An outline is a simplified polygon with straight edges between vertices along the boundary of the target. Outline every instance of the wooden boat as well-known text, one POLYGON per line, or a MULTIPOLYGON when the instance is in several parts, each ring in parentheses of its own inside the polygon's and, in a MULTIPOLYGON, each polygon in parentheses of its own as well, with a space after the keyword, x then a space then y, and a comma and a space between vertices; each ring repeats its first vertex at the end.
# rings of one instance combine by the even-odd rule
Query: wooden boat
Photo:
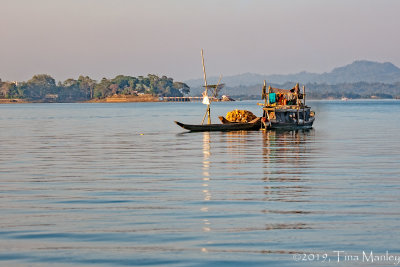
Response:
POLYGON ((265 100, 265 104, 262 104, 263 108, 262 126, 266 129, 281 129, 285 130, 300 129, 311 129, 315 119, 315 113, 305 102, 305 88, 303 85, 303 93, 300 92, 299 84, 290 90, 284 89, 272 88, 270 85, 267 92, 266 87, 266 82, 264 81, 263 91, 262 95, 265 100))
POLYGON ((222 116, 217 117, 219 118, 222 124, 236 123, 238 122, 232 122, 228 120, 224 117, 222 116))
POLYGON ((207 109, 201 124, 196 125, 190 124, 185 124, 180 122, 174 121, 177 125, 185 129, 193 132, 210 131, 238 131, 259 130, 261 127, 261 117, 258 117, 249 122, 231 122, 222 117, 220 117, 222 124, 211 124, 210 105, 210 98, 208 94, 210 90, 214 89, 211 98, 216 98, 220 89, 224 86, 220 83, 222 76, 221 75, 217 84, 215 85, 208 85, 207 83, 204 60, 203 50, 201 50, 202 61, 205 86, 204 84, 205 90, 203 93, 203 104, 207 104, 207 109), (206 117, 207 117, 207 124, 203 124, 206 117))
POLYGON ((206 131, 240 131, 259 130, 261 126, 261 118, 259 117, 247 123, 232 123, 216 124, 212 124, 196 125, 186 124, 179 122, 175 121, 176 124, 185 129, 193 132, 206 131))
POLYGON ((264 108, 264 112, 269 114, 268 116, 270 117, 269 122, 267 117, 264 117, 263 122, 266 128, 271 129, 293 130, 298 129, 311 129, 315 119, 314 114, 310 109, 310 107, 305 107, 304 109, 288 108, 276 108, 272 109, 268 108, 264 108))

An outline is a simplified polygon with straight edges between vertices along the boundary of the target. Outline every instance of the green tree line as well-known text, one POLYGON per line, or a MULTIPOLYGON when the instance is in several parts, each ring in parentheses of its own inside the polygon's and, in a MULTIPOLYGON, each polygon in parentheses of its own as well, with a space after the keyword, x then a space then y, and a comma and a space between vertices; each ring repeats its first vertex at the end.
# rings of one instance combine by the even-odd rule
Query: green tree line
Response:
POLYGON ((55 79, 49 75, 45 74, 33 75, 31 79, 25 82, 3 82, 0 78, 0 98, 16 99, 15 98, 37 101, 41 101, 51 100, 59 102, 64 102, 83 101, 93 99, 100 99, 115 95, 132 95, 149 94, 155 96, 182 96, 189 93, 190 89, 185 83, 179 82, 174 82, 173 79, 165 76, 159 77, 156 75, 148 74, 147 77, 141 76, 136 77, 119 75, 112 79, 103 78, 99 82, 87 76, 81 76, 77 79, 68 79, 63 82, 56 83, 55 79))

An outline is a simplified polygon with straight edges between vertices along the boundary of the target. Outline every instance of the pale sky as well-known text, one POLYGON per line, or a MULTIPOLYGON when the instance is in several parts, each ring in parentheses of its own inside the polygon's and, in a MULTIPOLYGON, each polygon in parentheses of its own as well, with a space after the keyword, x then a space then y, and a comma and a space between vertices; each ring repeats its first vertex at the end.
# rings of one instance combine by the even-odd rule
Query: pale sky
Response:
POLYGON ((35 74, 46 73, 58 80, 77 77, 82 74, 97 79, 104 77, 111 78, 118 74, 137 76, 150 73, 169 76, 178 81, 202 77, 201 48, 205 51, 207 76, 231 75, 249 72, 261 74, 285 74, 303 71, 316 72, 329 72, 335 67, 342 66, 361 59, 383 62, 389 61, 400 67, 400 1, 396 0, 197 0, 0 0, 0 79, 5 80, 28 80, 35 74))

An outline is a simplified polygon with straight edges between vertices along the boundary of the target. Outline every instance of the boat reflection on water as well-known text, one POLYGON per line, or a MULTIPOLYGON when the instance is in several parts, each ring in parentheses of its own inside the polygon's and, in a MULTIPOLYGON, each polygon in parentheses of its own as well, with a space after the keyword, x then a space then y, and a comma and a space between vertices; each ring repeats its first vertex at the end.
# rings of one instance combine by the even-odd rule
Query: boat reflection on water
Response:
MULTIPOLYGON (((209 132, 199 133, 195 138, 200 141, 201 172, 197 190, 201 194, 198 198, 200 205, 195 207, 202 213, 197 219, 196 225, 201 237, 200 252, 209 256, 230 251, 237 253, 260 255, 270 257, 284 261, 294 253, 302 253, 299 249, 305 241, 304 234, 329 226, 320 222, 327 214, 320 202, 326 196, 320 195, 326 189, 326 181, 322 181, 316 173, 322 171, 318 165, 318 157, 324 156, 324 152, 317 140, 315 129, 283 131, 276 130, 256 131, 209 132), (236 243, 238 236, 240 236, 240 242, 236 243)), ((325 240, 319 235, 307 234, 309 244, 324 244, 325 240)))
POLYGON ((312 158, 313 152, 313 148, 312 143, 314 139, 314 129, 307 130, 279 131, 265 131, 263 134, 263 148, 262 150, 264 166, 263 170, 264 176, 263 180, 266 184, 264 192, 268 200, 275 201, 307 201, 306 196, 309 187, 304 185, 310 180, 307 176, 308 169, 312 167, 313 162, 312 158))
MULTIPOLYGON (((310 229, 309 225, 301 219, 288 223, 285 217, 289 214, 304 214, 308 212, 301 208, 301 204, 310 201, 308 197, 312 188, 309 184, 308 170, 313 167, 314 139, 315 133, 314 129, 304 130, 281 131, 275 130, 250 132, 246 131, 238 131, 215 133, 203 132, 203 178, 202 191, 205 203, 209 201, 219 201, 241 203, 230 206, 238 210, 232 210, 233 213, 241 212, 239 207, 246 206, 251 209, 257 208, 253 211, 266 217, 262 220, 253 222, 247 229, 265 230, 290 229, 310 229), (216 194, 212 197, 209 185, 212 179, 216 185, 224 182, 225 188, 216 188, 216 194), (266 204, 253 207, 251 203, 260 203, 260 201, 266 204), (250 166, 258 166, 258 168, 247 168, 250 166), (283 216, 274 217, 278 214, 283 216)), ((211 223, 208 219, 204 219, 203 231, 211 231, 211 223)), ((203 206, 202 211, 209 214, 208 206, 203 206)), ((234 231, 243 231, 243 229, 230 229, 234 231)), ((229 212, 225 206, 225 212, 229 212)))
POLYGON ((210 154, 211 156, 210 149, 210 136, 209 132, 204 132, 203 137, 203 168, 202 166, 203 172, 203 182, 202 186, 204 187, 203 194, 204 192, 204 201, 208 201, 211 200, 211 195, 208 189, 210 179, 210 175, 209 171, 210 167, 210 154))
MULTIPOLYGON (((209 210, 207 203, 207 202, 211 200, 211 194, 209 186, 210 178, 210 158, 211 154, 210 149, 210 133, 208 132, 204 132, 203 135, 203 158, 202 173, 203 178, 202 189, 204 204, 206 204, 201 207, 201 212, 206 214, 202 222, 203 224, 202 232, 210 232, 211 230, 211 223, 208 218, 208 214, 209 210)), ((207 253, 208 251, 207 247, 202 247, 200 252, 207 253)))
POLYGON ((276 130, 263 131, 263 157, 265 163, 278 163, 287 164, 289 168, 293 167, 304 168, 304 163, 306 163, 308 158, 312 152, 312 147, 307 145, 314 140, 315 133, 315 129, 307 129, 303 130, 282 131, 276 130))

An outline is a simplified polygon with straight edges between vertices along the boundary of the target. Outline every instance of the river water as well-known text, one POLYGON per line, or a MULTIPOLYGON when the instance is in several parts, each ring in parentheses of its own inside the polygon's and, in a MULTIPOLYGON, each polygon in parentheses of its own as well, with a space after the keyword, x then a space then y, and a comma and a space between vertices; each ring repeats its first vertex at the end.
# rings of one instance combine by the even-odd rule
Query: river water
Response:
MULTIPOLYGON (((329 266, 394 265, 394 258, 372 262, 371 254, 400 256, 399 236, 400 232, 400 100, 351 101, 308 101, 317 114, 314 129, 307 131, 271 131, 188 133, 174 124, 174 120, 193 124, 201 121, 206 107, 200 103, 36 104, 0 105, 0 266, 268 266, 329 266)), ((252 100, 226 103, 212 103, 212 120, 235 108, 250 110, 261 116, 260 108, 252 100)))

